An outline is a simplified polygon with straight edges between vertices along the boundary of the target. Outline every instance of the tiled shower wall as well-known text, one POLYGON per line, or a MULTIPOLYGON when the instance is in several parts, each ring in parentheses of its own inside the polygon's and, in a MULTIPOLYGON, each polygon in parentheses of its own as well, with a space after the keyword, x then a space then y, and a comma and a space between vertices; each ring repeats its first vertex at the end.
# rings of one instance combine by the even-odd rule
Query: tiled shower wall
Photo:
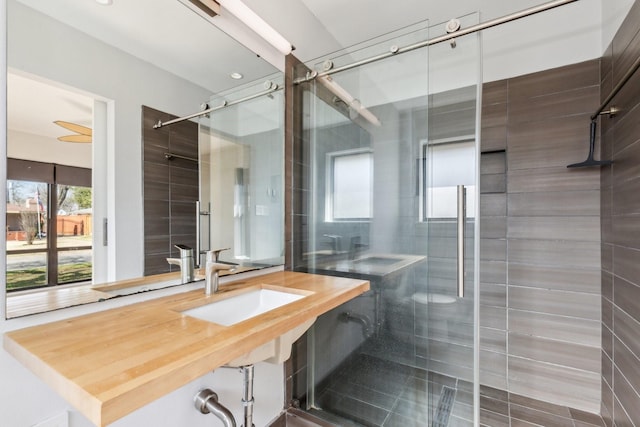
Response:
POLYGON ((494 353, 506 355, 501 377, 493 368, 490 376, 480 370, 483 383, 515 393, 592 412, 600 411, 600 268, 599 169, 567 169, 566 165, 584 160, 588 152, 589 117, 599 104, 599 60, 587 62, 486 84, 484 88, 482 130, 481 234, 481 364, 494 353), (506 175, 506 194, 496 190, 502 174, 506 175))
POLYGON ((179 158, 172 160, 166 159, 165 152, 195 159, 198 159, 198 123, 187 121, 158 129, 153 129, 153 125, 159 120, 166 121, 177 117, 143 105, 142 109, 143 133, 143 187, 144 209, 144 275, 150 275, 180 270, 178 266, 170 266, 165 258, 179 256, 178 250, 174 248, 174 244, 182 244, 196 249, 195 203, 199 196, 198 162, 179 158))
MULTIPOLYGON (((600 122, 603 145, 602 158, 614 160, 613 166, 602 167, 601 177, 602 195, 601 205, 603 239, 602 246, 602 414, 607 426, 640 426, 640 338, 640 112, 640 71, 636 73, 609 105, 620 109, 620 113, 613 118, 601 117, 600 122)), ((640 54, 640 3, 636 2, 603 57, 601 75, 603 101, 640 54)))

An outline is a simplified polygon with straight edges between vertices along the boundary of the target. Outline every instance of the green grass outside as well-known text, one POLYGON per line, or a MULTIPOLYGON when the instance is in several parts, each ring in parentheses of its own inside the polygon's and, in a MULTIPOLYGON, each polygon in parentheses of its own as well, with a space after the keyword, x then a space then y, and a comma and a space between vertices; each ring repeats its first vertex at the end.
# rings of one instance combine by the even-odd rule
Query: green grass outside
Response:
MULTIPOLYGON (((46 285, 46 267, 29 268, 22 270, 8 271, 6 274, 6 290, 12 290, 26 289, 46 285)), ((92 265, 88 262, 83 263, 69 264, 60 265, 58 269, 58 283, 61 284, 86 280, 90 280, 92 276, 92 265)))

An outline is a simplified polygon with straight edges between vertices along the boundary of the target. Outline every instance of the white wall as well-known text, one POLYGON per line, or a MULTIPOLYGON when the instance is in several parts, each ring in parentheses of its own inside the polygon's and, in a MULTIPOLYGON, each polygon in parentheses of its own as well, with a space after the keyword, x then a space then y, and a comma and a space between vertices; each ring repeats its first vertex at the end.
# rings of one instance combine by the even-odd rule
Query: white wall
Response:
POLYGON ((636 0, 617 0, 613 1, 609 0, 601 0, 602 4, 602 48, 603 52, 608 47, 630 9, 636 0))
MULTIPOLYGON (((143 259, 141 125, 141 104, 180 115, 191 113, 212 94, 203 89, 121 52, 10 0, 0 0, 0 22, 5 23, 7 7, 12 23, 7 30, 13 47, 7 53, 6 32, 0 30, 0 105, 6 105, 6 57, 11 67, 77 88, 107 102, 106 110, 112 110, 114 130, 108 137, 109 144, 106 148, 108 176, 103 191, 113 190, 114 196, 109 201, 109 210, 117 237, 109 240, 117 268, 114 274, 118 279, 141 276, 143 259)), ((0 350, 0 425, 8 427, 27 427, 65 411, 70 411, 70 426, 75 427, 89 427, 90 423, 47 386, 4 351, 0 350)), ((221 402, 228 406, 240 421, 242 412, 240 402, 242 378, 238 371, 225 369, 192 382, 113 424, 118 427, 179 426, 208 427, 219 422, 212 416, 201 415, 193 407, 192 398, 200 388, 209 387, 219 394, 221 402)), ((282 365, 257 364, 256 369, 256 401, 255 424, 261 427, 278 415, 283 405, 284 375, 282 365)), ((5 305, 0 303, 0 334, 12 330, 139 301, 150 296, 140 295, 5 321, 5 305)), ((0 134, 0 158, 6 157, 6 134, 3 130, 0 134)), ((5 186, 6 164, 0 161, 0 186, 5 186)), ((0 114, 0 129, 6 129, 6 114, 0 114)), ((6 192, 0 190, 0 206, 6 205, 6 192)), ((6 275, 6 263, 0 262, 0 278, 6 275)), ((5 235, 0 232, 0 247, 6 247, 5 235)), ((5 227, 5 215, 0 215, 0 226, 5 227)), ((4 301, 5 291, 3 285, 0 290, 0 298, 4 301)), ((153 297, 162 295, 163 291, 155 291, 153 297)))
MULTIPOLYGON (((602 14, 601 0, 581 0, 564 6, 483 31, 483 67, 484 81, 494 81, 585 61, 600 57, 603 51, 601 34, 602 14)), ((481 15, 481 23, 492 17, 491 4, 497 0, 486 0, 481 15)))

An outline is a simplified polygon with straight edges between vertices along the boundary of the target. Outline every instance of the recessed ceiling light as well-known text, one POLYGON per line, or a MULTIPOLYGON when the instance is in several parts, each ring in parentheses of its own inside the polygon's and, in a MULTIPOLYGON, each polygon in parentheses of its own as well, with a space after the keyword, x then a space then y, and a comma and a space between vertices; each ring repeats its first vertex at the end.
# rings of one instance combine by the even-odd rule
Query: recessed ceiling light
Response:
POLYGON ((233 79, 242 79, 243 77, 242 73, 234 72, 230 74, 230 77, 233 79))
POLYGON ((98 4, 103 5, 111 5, 113 4, 113 0, 95 0, 98 4))

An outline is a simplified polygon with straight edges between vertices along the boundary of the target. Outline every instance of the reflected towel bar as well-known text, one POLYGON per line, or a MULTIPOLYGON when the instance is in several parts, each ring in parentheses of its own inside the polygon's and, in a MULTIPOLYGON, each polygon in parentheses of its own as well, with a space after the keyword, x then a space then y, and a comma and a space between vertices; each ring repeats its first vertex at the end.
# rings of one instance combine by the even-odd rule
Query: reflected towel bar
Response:
POLYGON ((158 129, 170 125, 205 115, 217 110, 234 105, 266 95, 280 89, 279 85, 270 81, 265 81, 264 86, 266 90, 260 92, 231 102, 223 101, 219 106, 208 108, 202 111, 174 119, 164 122, 160 120, 153 126, 154 129, 158 129))
POLYGON ((198 161, 198 159, 186 156, 179 155, 167 152, 166 153, 165 151, 164 156, 167 160, 172 160, 176 158, 186 160, 192 161, 197 163, 198 161))

